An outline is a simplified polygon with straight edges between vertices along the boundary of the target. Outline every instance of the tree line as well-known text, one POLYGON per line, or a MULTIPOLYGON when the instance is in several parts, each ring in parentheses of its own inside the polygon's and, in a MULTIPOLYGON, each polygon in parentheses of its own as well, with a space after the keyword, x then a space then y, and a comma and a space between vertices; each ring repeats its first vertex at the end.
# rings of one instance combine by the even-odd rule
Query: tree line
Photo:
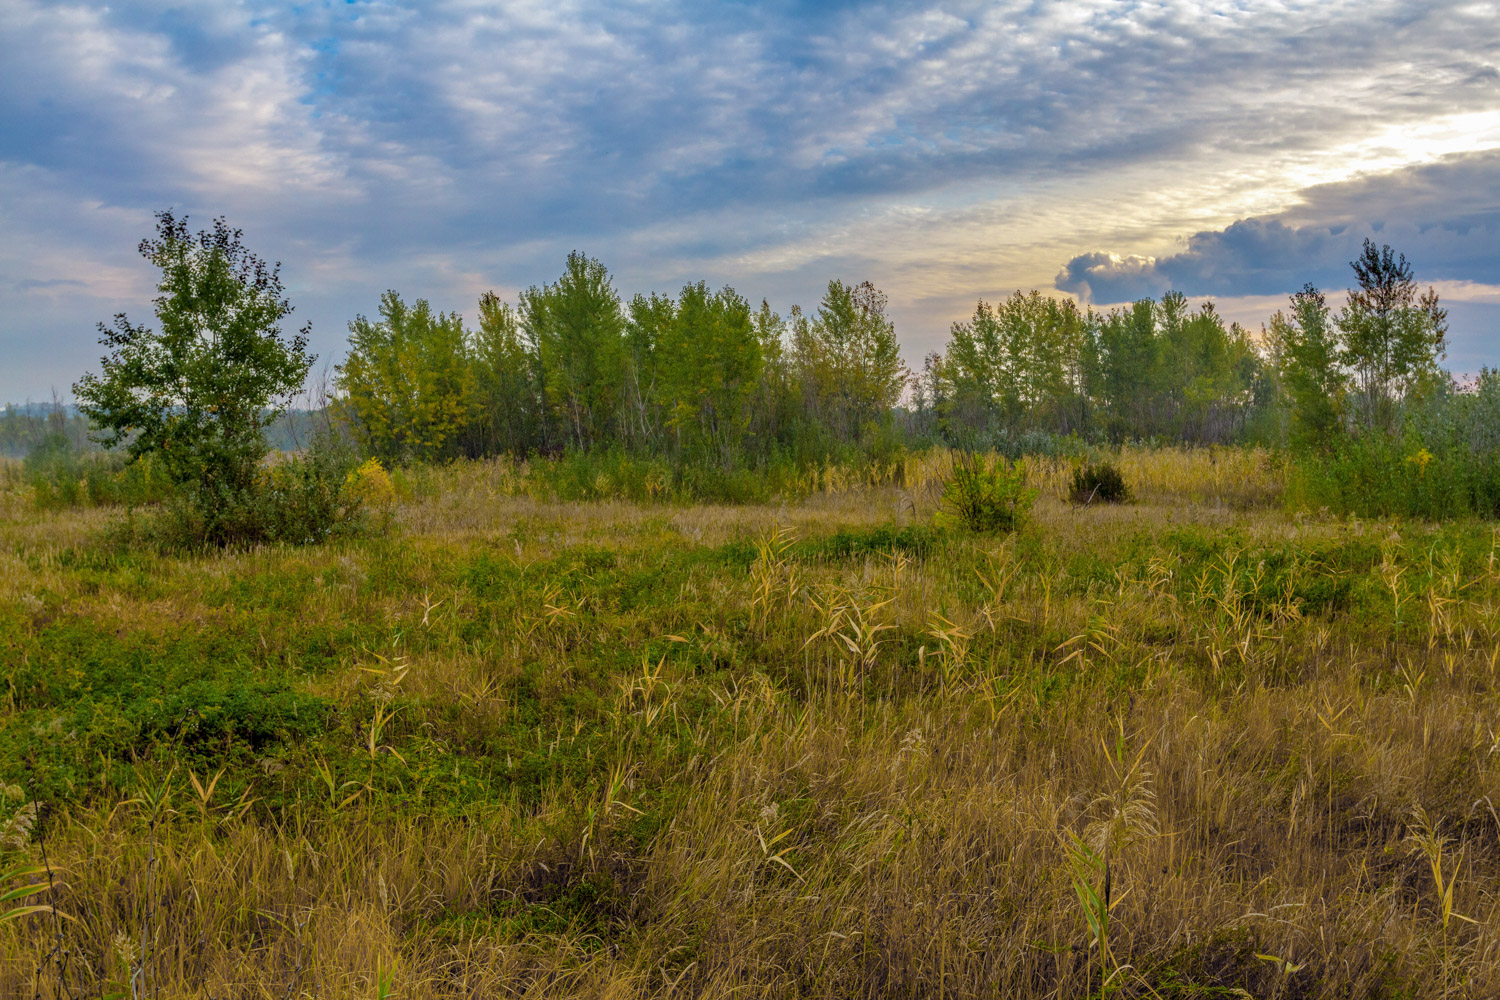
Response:
MULTIPOLYGON (((575 251, 556 282, 528 288, 514 305, 486 293, 473 331, 460 316, 386 292, 375 318, 355 317, 327 412, 367 455, 395 463, 473 456, 619 453, 671 460, 685 479, 719 479, 719 493, 763 468, 765 483, 808 460, 845 459, 933 442, 1016 453, 1050 440, 1286 441, 1321 460, 1305 464, 1305 496, 1323 506, 1440 515, 1471 512, 1500 517, 1500 445, 1486 429, 1500 424, 1500 378, 1486 371, 1472 392, 1458 394, 1443 369, 1447 317, 1431 288, 1421 293, 1405 257, 1366 241, 1345 306, 1335 314, 1320 291, 1308 285, 1257 339, 1177 292, 1104 312, 1020 291, 952 326, 950 343, 915 375, 903 364, 886 297, 870 283, 830 282, 816 308, 783 316, 729 288, 689 283, 678 294, 620 297, 603 263, 575 251)), ((304 456, 265 463, 274 428, 297 429, 287 407, 312 365, 306 328, 288 337, 280 325, 291 312, 278 269, 250 252, 222 218, 196 234, 168 211, 139 252, 160 270, 155 330, 119 315, 99 332, 109 353, 74 385, 79 412, 99 442, 171 488, 168 527, 190 542, 323 539, 359 513, 346 497, 354 459, 337 435, 321 434, 304 456)), ((56 408, 40 446, 62 479, 77 480, 64 412, 56 408)), ((23 430, 13 410, 4 429, 23 430)), ((24 431, 41 432, 27 412, 24 431)))
POLYGON ((1440 380, 1447 321, 1433 291, 1419 292, 1406 259, 1366 241, 1345 308, 1333 314, 1323 293, 1308 285, 1257 336, 1220 316, 1210 301, 1194 309, 1178 291, 1104 312, 1032 291, 977 305, 971 318, 952 324, 947 349, 929 355, 918 373, 904 366, 886 296, 871 284, 831 281, 816 308, 780 316, 763 300, 757 308, 733 288, 690 283, 674 296, 655 293, 622 299, 602 262, 575 251, 557 281, 527 289, 513 305, 488 292, 480 299, 478 328, 469 330, 461 317, 387 291, 376 316, 351 322, 348 355, 335 371, 335 409, 368 452, 390 462, 615 448, 726 468, 760 464, 778 455, 802 458, 899 442, 1007 449, 1041 434, 1104 441, 1327 443, 1334 428, 1394 428, 1403 404, 1440 380))
POLYGON ((527 289, 514 306, 489 293, 480 299, 478 329, 467 329, 460 314, 435 311, 425 299, 409 303, 394 291, 383 295, 376 318, 358 317, 350 324, 349 353, 335 373, 335 408, 367 451, 389 462, 503 454, 548 454, 616 447, 727 467, 762 461, 778 452, 806 453, 865 443, 887 430, 909 380, 884 296, 870 284, 831 282, 814 312, 780 316, 763 301, 757 309, 731 287, 712 289, 704 282, 686 285, 676 297, 653 293, 622 301, 602 263, 575 251, 557 282, 527 289))

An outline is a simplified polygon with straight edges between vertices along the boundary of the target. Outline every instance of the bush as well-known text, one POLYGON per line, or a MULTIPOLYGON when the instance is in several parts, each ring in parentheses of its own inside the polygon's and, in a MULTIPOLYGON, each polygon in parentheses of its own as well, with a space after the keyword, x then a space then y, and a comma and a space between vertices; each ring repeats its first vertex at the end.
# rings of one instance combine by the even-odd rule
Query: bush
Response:
POLYGON ((1293 503, 1309 508, 1368 517, 1393 515, 1437 520, 1468 516, 1500 518, 1500 455, 1481 453, 1423 440, 1414 430, 1401 435, 1388 435, 1378 432, 1339 441, 1327 454, 1303 456, 1295 467, 1290 493, 1293 503))
POLYGON ((358 534, 370 526, 371 515, 387 518, 394 491, 378 462, 355 468, 354 454, 338 442, 323 439, 302 455, 281 458, 262 466, 249 487, 239 491, 198 489, 180 492, 168 505, 153 529, 158 540, 172 546, 230 545, 263 543, 313 544, 338 535, 358 534))
POLYGON ((945 486, 942 498, 942 514, 944 518, 975 532, 992 533, 1015 531, 1023 525, 1039 492, 1027 487, 1024 473, 1019 464, 1011 464, 1001 457, 989 462, 974 454, 962 455, 956 460, 952 475, 945 486))
POLYGON ((1490 519, 1500 518, 1500 372, 1485 369, 1471 385, 1440 384, 1405 404, 1401 429, 1391 434, 1380 430, 1336 437, 1325 450, 1301 455, 1294 466, 1288 497, 1293 504, 1362 516, 1399 516, 1434 519, 1474 516, 1490 519))
POLYGON ((1070 497, 1073 503, 1081 505, 1097 502, 1110 503, 1124 503, 1130 499, 1130 491, 1120 471, 1114 464, 1106 462, 1084 464, 1075 469, 1072 478, 1070 497))
POLYGON ((23 463, 22 474, 39 509, 56 509, 76 506, 141 505, 164 501, 172 495, 172 485, 149 457, 130 463, 122 452, 77 449, 62 432, 49 435, 28 453, 23 463))

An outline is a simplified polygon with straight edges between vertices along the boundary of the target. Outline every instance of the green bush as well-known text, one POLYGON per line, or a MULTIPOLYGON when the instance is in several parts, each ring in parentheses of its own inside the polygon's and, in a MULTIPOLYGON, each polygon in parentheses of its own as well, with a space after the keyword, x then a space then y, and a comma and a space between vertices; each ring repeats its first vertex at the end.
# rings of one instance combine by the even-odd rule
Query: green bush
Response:
POLYGON ((1500 455, 1474 452, 1424 440, 1412 429, 1401 435, 1372 434, 1342 440, 1324 454, 1302 456, 1295 467, 1289 492, 1294 504, 1312 509, 1325 508, 1335 513, 1362 516, 1400 516, 1438 520, 1469 516, 1500 518, 1500 455))
POLYGON ((1360 516, 1399 516, 1434 519, 1474 516, 1490 519, 1500 518, 1500 372, 1484 370, 1471 385, 1440 384, 1405 404, 1400 429, 1390 433, 1378 430, 1338 435, 1325 449, 1305 453, 1297 457, 1288 491, 1289 501, 1298 506, 1360 516))
POLYGON ((157 540, 171 547, 267 543, 314 544, 337 535, 357 534, 369 527, 369 512, 362 494, 347 487, 350 476, 358 464, 355 453, 337 441, 321 440, 305 453, 266 463, 247 489, 231 490, 221 485, 181 491, 170 501, 150 530, 157 540))
POLYGON ((1118 467, 1108 462, 1082 464, 1073 471, 1070 498, 1074 504, 1105 503, 1122 503, 1130 500, 1131 494, 1118 467))
POLYGON ((44 510, 80 506, 137 506, 165 501, 173 494, 172 485, 149 458, 131 463, 123 452, 79 449, 73 446, 66 435, 56 432, 49 435, 28 453, 23 463, 22 477, 31 488, 35 504, 44 510))
POLYGON ((975 532, 994 533, 1015 531, 1023 525, 1039 492, 1026 486, 1023 469, 999 457, 991 462, 971 453, 957 459, 942 496, 942 517, 975 532))

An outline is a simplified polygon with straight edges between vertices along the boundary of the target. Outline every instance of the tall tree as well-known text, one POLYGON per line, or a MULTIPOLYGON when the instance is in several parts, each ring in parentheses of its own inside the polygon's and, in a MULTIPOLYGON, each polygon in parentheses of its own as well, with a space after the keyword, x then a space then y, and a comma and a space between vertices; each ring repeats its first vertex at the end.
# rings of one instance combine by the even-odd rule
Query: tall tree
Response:
POLYGON ((1083 319, 1074 303, 1049 297, 1034 290, 1028 294, 1018 291, 994 308, 980 300, 971 321, 954 323, 944 369, 952 383, 953 398, 961 410, 972 407, 991 408, 1008 429, 1048 428, 1070 430, 1076 410, 1071 404, 1079 387, 1078 358, 1083 332, 1083 319))
POLYGON ((473 394, 466 445, 470 455, 488 455, 503 452, 522 454, 541 446, 542 402, 539 395, 535 358, 527 351, 521 339, 516 310, 493 292, 485 292, 479 300, 479 326, 470 338, 469 356, 473 372, 473 394))
POLYGON ((223 218, 215 219, 211 229, 195 234, 170 211, 157 213, 157 238, 142 240, 138 252, 161 271, 155 307, 161 330, 133 325, 122 312, 111 329, 100 323, 101 341, 111 352, 101 359, 101 373, 86 373, 73 388, 83 412, 101 431, 106 446, 125 444, 132 459, 153 454, 174 482, 189 489, 208 519, 251 489, 258 465, 268 449, 263 432, 300 388, 313 359, 307 352, 307 326, 290 339, 282 335, 279 324, 293 309, 283 293, 279 264, 270 266, 243 246, 241 230, 230 229, 223 218))
POLYGON ((1325 296, 1311 283, 1291 297, 1289 311, 1285 314, 1279 311, 1271 318, 1267 334, 1267 344, 1290 409, 1291 423, 1289 431, 1291 442, 1299 448, 1322 448, 1331 443, 1342 428, 1342 412, 1347 377, 1340 364, 1340 347, 1325 296))
POLYGON ((408 306, 395 291, 387 291, 381 298, 378 322, 359 315, 349 325, 348 354, 335 373, 335 390, 340 394, 337 404, 356 435, 371 453, 389 461, 430 460, 452 456, 457 450, 473 394, 473 373, 469 363, 462 317, 457 313, 434 312, 425 299, 408 306))
POLYGON ((621 305, 604 264, 577 251, 570 253, 564 273, 555 284, 533 287, 522 294, 520 308, 521 326, 539 360, 545 396, 567 442, 583 450, 611 439, 622 408, 626 376, 625 320, 621 305))
POLYGON ((793 329, 793 348, 810 410, 844 442, 857 440, 869 424, 882 420, 899 399, 909 374, 901 360, 892 320, 886 313, 887 297, 868 281, 852 287, 835 280, 830 282, 815 316, 798 320, 793 329))
POLYGON ((665 327, 660 345, 661 397, 680 446, 712 455, 727 468, 739 453, 750 419, 749 406, 757 387, 763 361, 761 346, 747 301, 728 286, 713 294, 702 281, 682 289, 672 322, 665 327))
POLYGON ((1358 392, 1359 418, 1366 429, 1394 429, 1397 417, 1397 402, 1439 373, 1439 363, 1445 355, 1447 320, 1434 289, 1419 294, 1411 264, 1388 245, 1377 248, 1367 237, 1360 255, 1350 263, 1359 287, 1350 290, 1348 302, 1336 320, 1343 339, 1342 361, 1353 373, 1358 392))
POLYGON ((665 421, 660 400, 660 348, 663 340, 670 337, 670 331, 677 317, 677 305, 670 296, 653 293, 649 297, 639 294, 632 299, 626 329, 627 369, 625 409, 626 437, 640 447, 654 451, 662 446, 662 434, 665 421))

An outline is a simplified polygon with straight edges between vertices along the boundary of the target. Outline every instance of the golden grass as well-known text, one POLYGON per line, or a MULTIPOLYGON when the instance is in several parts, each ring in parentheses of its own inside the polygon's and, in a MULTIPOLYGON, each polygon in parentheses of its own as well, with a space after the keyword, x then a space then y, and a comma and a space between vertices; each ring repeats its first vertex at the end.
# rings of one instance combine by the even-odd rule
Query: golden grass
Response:
MULTIPOLYGON (((92 511, 40 515, 12 503, 0 528, 0 601, 49 598, 69 614, 130 632, 220 628, 260 613, 213 596, 236 580, 314 574, 318 582, 297 620, 378 622, 401 641, 347 652, 347 667, 305 685, 351 706, 414 698, 427 712, 362 730, 372 762, 421 718, 455 714, 476 730, 512 724, 523 708, 507 684, 533 663, 562 692, 585 656, 614 645, 637 652, 660 636, 728 667, 706 675, 686 661, 636 654, 593 719, 553 719, 537 737, 562 756, 594 727, 605 727, 614 756, 598 782, 560 774, 537 803, 499 795, 478 819, 436 818, 332 781, 325 812, 270 814, 209 793, 210 774, 170 774, 158 803, 103 798, 48 815, 45 850, 65 883, 54 896, 72 922, 33 917, 0 926, 0 992, 48 998, 132 989, 174 997, 376 996, 386 975, 398 996, 656 997, 1119 996, 1285 997, 1500 996, 1500 662, 1500 564, 1471 572, 1445 562, 1427 527, 1292 519, 1276 507, 1283 473, 1264 452, 1123 452, 1119 461, 1140 502, 1122 507, 1068 507, 1065 463, 1027 462, 1044 495, 1023 538, 962 540, 940 558, 877 555, 845 562, 798 559, 791 544, 836 530, 929 519, 948 456, 909 460, 900 488, 837 482, 802 504, 737 508, 545 503, 520 494, 508 463, 459 465, 401 510, 392 541, 148 560, 149 585, 136 594, 93 590, 59 556, 96 538, 105 517, 92 511), (710 547, 740 539, 760 542, 749 571, 696 570, 660 608, 634 617, 602 605, 586 584, 544 582, 491 619, 446 568, 481 551, 531 566, 586 545, 642 560, 667 547, 710 547), (1404 623, 1304 613, 1293 599, 1252 606, 1232 568, 1267 546, 1333 544, 1367 539, 1384 553, 1372 576, 1404 623), (1166 548, 1126 560, 1123 540, 1186 528, 1231 539, 1199 580, 1166 548), (561 889, 610 887, 585 909, 536 918, 561 889), (1078 887, 1102 894, 1108 878, 1108 942, 1090 930, 1078 887), (1092 553, 1114 560, 1112 577, 1075 587, 1067 568, 1092 553), (667 820, 643 840, 633 824, 656 811, 667 820)), ((267 614, 267 656, 280 642, 267 614)))

